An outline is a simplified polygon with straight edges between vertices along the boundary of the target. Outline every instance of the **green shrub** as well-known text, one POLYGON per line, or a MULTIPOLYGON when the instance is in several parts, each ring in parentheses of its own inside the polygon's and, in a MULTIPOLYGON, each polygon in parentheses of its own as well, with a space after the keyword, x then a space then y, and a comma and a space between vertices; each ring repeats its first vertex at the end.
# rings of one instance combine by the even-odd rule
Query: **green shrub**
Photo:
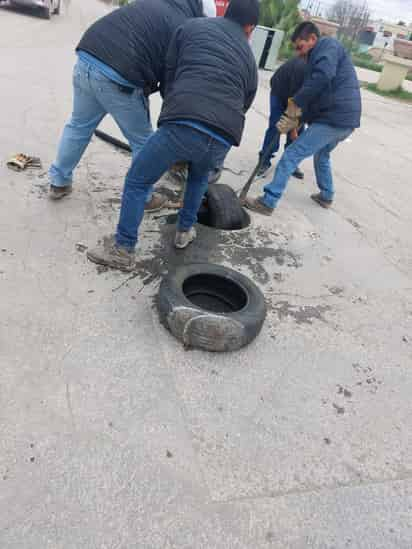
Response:
POLYGON ((368 69, 377 72, 382 72, 383 68, 383 66, 373 61, 370 55, 366 54, 356 54, 352 56, 352 57, 354 65, 358 67, 368 69))

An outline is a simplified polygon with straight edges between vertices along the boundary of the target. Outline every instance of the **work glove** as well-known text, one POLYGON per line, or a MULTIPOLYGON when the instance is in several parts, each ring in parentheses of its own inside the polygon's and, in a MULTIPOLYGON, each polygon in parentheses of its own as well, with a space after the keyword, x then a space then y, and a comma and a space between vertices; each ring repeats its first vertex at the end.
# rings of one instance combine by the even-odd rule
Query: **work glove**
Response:
POLYGON ((41 168, 42 166, 40 158, 32 156, 27 155, 22 153, 18 153, 12 157, 7 161, 7 167, 16 171, 22 171, 29 167, 32 168, 41 168))
POLYGON ((300 119, 302 115, 302 109, 295 103, 293 99, 290 98, 288 101, 288 105, 286 110, 285 113, 289 118, 296 118, 300 119))
POLYGON ((300 119, 302 115, 302 111, 294 101, 290 98, 288 101, 288 105, 286 111, 277 124, 277 128, 281 134, 286 134, 293 130, 297 129, 300 125, 300 119))
POLYGON ((300 122, 299 118, 291 118, 284 114, 280 119, 276 126, 280 134, 286 134, 298 128, 300 124, 300 122))

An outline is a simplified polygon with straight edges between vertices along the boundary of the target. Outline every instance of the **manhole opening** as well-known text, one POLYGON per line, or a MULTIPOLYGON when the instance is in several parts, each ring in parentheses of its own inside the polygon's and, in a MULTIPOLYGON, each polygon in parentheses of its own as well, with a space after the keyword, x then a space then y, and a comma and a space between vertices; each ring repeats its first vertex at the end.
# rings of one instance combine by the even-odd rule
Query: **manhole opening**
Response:
POLYGON ((207 274, 198 274, 190 277, 183 283, 183 292, 186 298, 196 306, 207 311, 218 313, 229 313, 239 311, 245 307, 248 300, 247 295, 243 288, 231 280, 217 275, 207 274))
MULTIPOLYGON (((217 228, 210 224, 209 214, 206 206, 202 206, 198 213, 198 223, 201 225, 213 228, 217 228)), ((246 228, 251 224, 251 220, 250 216, 247 211, 243 208, 243 218, 240 227, 239 226, 233 229, 220 229, 218 230, 233 231, 240 230, 246 228)), ((166 221, 167 224, 176 224, 178 219, 178 214, 174 213, 167 216, 166 221)))
MULTIPOLYGON (((212 225, 209 214, 208 209, 206 205, 202 205, 198 213, 198 222, 199 224, 213 228, 217 228, 212 225)), ((251 219, 249 213, 244 209, 242 209, 242 219, 240 224, 232 229, 220 229, 218 230, 232 231, 241 230, 248 227, 251 223, 251 219)))

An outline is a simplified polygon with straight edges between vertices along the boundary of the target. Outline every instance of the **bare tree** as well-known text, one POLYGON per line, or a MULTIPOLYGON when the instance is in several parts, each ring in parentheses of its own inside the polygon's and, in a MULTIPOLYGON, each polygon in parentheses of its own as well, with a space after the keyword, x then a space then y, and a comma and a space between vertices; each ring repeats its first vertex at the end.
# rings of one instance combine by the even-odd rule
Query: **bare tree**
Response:
POLYGON ((330 19, 340 25, 339 36, 351 44, 355 41, 360 30, 366 26, 370 18, 370 12, 366 0, 361 5, 352 0, 336 0, 334 4, 330 8, 327 14, 330 19))

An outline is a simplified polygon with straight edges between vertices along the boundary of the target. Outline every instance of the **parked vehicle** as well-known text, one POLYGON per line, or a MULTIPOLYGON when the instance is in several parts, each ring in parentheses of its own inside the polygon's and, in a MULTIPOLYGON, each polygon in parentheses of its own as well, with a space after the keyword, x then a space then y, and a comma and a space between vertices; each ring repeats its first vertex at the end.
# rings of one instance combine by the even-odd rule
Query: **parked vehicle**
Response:
POLYGON ((10 5, 17 5, 15 6, 21 5, 37 7, 41 10, 43 17, 50 20, 52 14, 60 14, 61 6, 61 0, 10 0, 10 5))

